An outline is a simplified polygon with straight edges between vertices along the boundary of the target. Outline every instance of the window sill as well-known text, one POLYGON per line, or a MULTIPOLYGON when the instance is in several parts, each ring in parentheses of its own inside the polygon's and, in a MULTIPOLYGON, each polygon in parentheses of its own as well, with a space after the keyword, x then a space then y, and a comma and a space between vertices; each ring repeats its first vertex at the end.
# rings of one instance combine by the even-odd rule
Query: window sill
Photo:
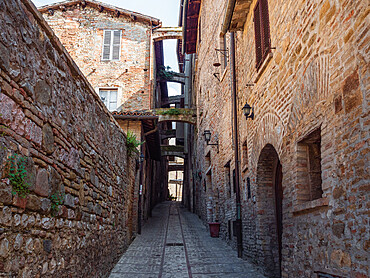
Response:
POLYGON ((273 58, 273 54, 271 51, 267 56, 259 69, 252 79, 254 83, 257 83, 260 78, 265 70, 272 59, 273 58))
POLYGON ((308 213, 314 210, 316 210, 320 208, 327 207, 329 204, 329 200, 325 197, 322 198, 310 201, 307 201, 301 204, 295 204, 293 208, 293 214, 308 213))

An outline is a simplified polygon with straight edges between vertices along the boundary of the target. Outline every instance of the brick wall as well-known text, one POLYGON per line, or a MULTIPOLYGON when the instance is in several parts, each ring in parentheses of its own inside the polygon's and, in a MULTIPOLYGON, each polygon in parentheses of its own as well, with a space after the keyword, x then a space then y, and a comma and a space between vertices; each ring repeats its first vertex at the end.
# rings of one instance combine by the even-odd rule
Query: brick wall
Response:
POLYGON ((80 71, 31 2, 27 0, 17 1, 0 1, 0 26, 3 31, 0 40, 0 126, 1 130, 0 145, 0 231, 0 276, 39 277, 105 277, 120 255, 131 241, 136 225, 134 194, 138 190, 135 181, 136 162, 134 158, 127 158, 124 134, 80 71), (12 188, 9 182, 9 157, 13 153, 25 159, 26 176, 30 187, 25 206, 22 200, 11 194, 12 188), (53 210, 53 196, 64 195, 63 205, 59 206, 59 210, 53 210))
POLYGON ((150 85, 149 78, 150 71, 151 23, 142 21, 136 21, 126 15, 121 14, 118 18, 113 12, 105 10, 99 12, 98 8, 87 5, 85 8, 80 4, 76 4, 62 9, 56 8, 52 15, 47 11, 43 12, 43 16, 72 57, 83 73, 96 91, 100 88, 116 88, 118 91, 118 106, 122 106, 123 110, 141 110, 150 108, 150 85), (103 37, 104 30, 121 30, 122 34, 121 43, 121 53, 120 60, 116 61, 102 61, 103 37))
MULTIPOLYGON (((271 34, 272 56, 263 70, 256 72, 253 10, 257 1, 252 1, 243 30, 236 33, 236 52, 239 136, 241 159, 241 193, 242 197, 244 254, 263 267, 269 276, 278 275, 278 258, 276 242, 276 222, 271 216, 275 215, 274 168, 266 159, 277 154, 274 163, 279 159, 282 166, 283 206, 282 277, 314 277, 316 271, 350 277, 368 277, 369 270, 366 257, 369 250, 368 218, 366 214, 369 174, 365 169, 368 163, 369 117, 368 93, 369 89, 369 58, 368 9, 366 1, 311 0, 307 1, 269 1, 270 30, 271 34), (320 127, 322 198, 308 200, 304 198, 308 184, 300 179, 301 147, 306 137, 320 127), (246 120, 242 113, 242 108, 246 102, 255 107, 255 120, 246 120), (251 183, 251 199, 248 198, 246 181, 249 176, 251 183), (248 161, 244 166, 243 148, 248 157, 248 161)), ((218 204, 223 204, 221 222, 222 236, 227 238, 227 224, 230 218, 235 219, 235 194, 229 197, 225 189, 225 164, 231 159, 230 171, 234 168, 230 79, 229 66, 225 69, 213 67, 213 63, 223 58, 214 49, 219 47, 221 40, 219 36, 227 1, 202 1, 200 19, 202 23, 202 40, 198 44, 195 86, 198 111, 197 157, 194 164, 203 174, 202 180, 198 182, 197 210, 205 221, 208 217, 205 209, 207 202, 202 185, 206 175, 206 154, 211 151, 212 186, 222 193, 218 204), (211 144, 218 138, 221 150, 206 145, 202 133, 206 128, 213 132, 211 144), (214 71, 220 74, 220 83, 213 75, 214 71)))

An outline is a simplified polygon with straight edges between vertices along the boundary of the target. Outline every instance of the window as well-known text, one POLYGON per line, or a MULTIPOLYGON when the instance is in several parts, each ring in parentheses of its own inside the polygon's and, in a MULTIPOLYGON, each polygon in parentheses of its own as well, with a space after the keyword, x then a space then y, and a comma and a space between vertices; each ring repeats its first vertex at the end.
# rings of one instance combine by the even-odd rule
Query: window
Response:
POLYGON ((232 197, 231 196, 231 179, 230 166, 230 162, 232 161, 228 161, 224 166, 225 176, 225 183, 226 189, 225 187, 227 194, 228 198, 232 197))
POLYGON ((260 68, 263 62, 271 50, 270 32, 269 21, 268 4, 268 0, 258 0, 254 10, 254 19, 255 33, 256 55, 256 66, 257 70, 260 68))
POLYGON ((242 146, 242 156, 243 160, 242 161, 243 171, 245 170, 244 167, 245 169, 248 165, 248 152, 247 141, 246 139, 242 146))
POLYGON ((121 30, 104 30, 103 47, 103 48, 102 60, 111 60, 116 61, 120 60, 121 37, 121 30))
POLYGON ((113 111, 117 109, 117 94, 118 90, 116 89, 100 89, 99 91, 99 95, 102 100, 108 109, 109 111, 113 111))
POLYGON ((321 166, 321 130, 322 129, 318 128, 307 136, 302 140, 298 143, 297 150, 297 156, 298 186, 299 192, 298 196, 299 200, 304 201, 309 201, 316 200, 321 198, 323 193, 322 189, 321 166))

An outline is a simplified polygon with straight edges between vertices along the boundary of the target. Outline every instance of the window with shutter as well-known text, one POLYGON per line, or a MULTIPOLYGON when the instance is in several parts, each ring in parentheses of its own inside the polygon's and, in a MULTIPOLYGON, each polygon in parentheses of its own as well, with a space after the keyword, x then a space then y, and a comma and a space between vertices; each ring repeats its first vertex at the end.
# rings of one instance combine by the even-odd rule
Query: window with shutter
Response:
POLYGON ((258 0, 254 10, 254 18, 255 34, 256 56, 256 66, 257 70, 260 68, 263 62, 270 52, 271 51, 270 34, 269 20, 268 5, 268 0, 258 0))
POLYGON ((113 111, 117 109, 117 98, 118 90, 116 89, 100 89, 99 92, 100 97, 109 111, 113 111))
POLYGON ((121 37, 121 30, 104 30, 103 47, 102 61, 103 60, 120 60, 121 37))
POLYGON ((112 60, 118 60, 120 59, 120 55, 121 31, 119 30, 117 31, 113 31, 114 35, 113 36, 112 55, 112 60))

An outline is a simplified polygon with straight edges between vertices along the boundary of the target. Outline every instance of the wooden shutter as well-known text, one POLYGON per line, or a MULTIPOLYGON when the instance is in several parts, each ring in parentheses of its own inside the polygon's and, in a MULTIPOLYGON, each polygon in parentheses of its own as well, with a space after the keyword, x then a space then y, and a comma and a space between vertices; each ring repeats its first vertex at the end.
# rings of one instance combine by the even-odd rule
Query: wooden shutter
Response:
POLYGON ((262 60, 262 50, 261 31, 261 25, 260 14, 260 10, 261 4, 260 6, 260 1, 258 1, 254 10, 254 19, 255 35, 255 39, 256 59, 256 68, 258 69, 262 60))
POLYGON ((121 39, 121 31, 119 30, 115 30, 117 31, 113 31, 113 38, 112 55, 112 60, 118 60, 120 59, 120 55, 121 39))
POLYGON ((257 70, 258 70, 267 56, 271 52, 270 33, 269 19, 268 6, 268 0, 259 0, 256 5, 254 12, 255 37, 256 51, 256 66, 257 70))
POLYGON ((103 51, 102 60, 110 60, 111 56, 111 45, 112 35, 112 31, 108 30, 106 30, 104 31, 103 46, 103 51))
POLYGON ((263 40, 262 47, 263 47, 262 51, 263 59, 267 56, 271 49, 270 38, 270 30, 269 21, 268 4, 268 0, 260 0, 260 4, 262 28, 262 42, 263 40))

